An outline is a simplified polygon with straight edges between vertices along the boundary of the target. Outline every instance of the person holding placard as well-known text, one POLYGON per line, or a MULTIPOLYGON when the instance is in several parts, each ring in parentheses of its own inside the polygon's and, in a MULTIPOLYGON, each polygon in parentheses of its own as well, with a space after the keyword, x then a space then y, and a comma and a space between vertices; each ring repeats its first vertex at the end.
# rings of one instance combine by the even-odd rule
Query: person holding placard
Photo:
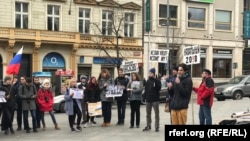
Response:
POLYGON ((132 81, 129 82, 128 87, 128 92, 130 104, 131 113, 130 116, 130 128, 134 128, 134 122, 136 116, 136 128, 139 128, 140 124, 140 112, 141 98, 142 90, 143 85, 141 80, 140 82, 139 75, 136 73, 132 73, 132 81))
POLYGON ((11 77, 7 76, 4 79, 3 83, 0 88, 0 91, 6 94, 5 95, 6 102, 2 103, 2 111, 3 109, 1 124, 2 131, 4 131, 4 134, 7 135, 9 134, 9 129, 11 133, 14 134, 13 126, 12 121, 12 114, 14 114, 15 101, 14 96, 10 93, 11 85, 12 82, 11 77))
POLYGON ((125 115, 126 107, 127 99, 128 101, 127 86, 129 81, 128 77, 127 79, 123 73, 123 69, 121 67, 118 71, 118 75, 119 75, 115 80, 115 84, 116 86, 120 86, 123 90, 123 92, 122 96, 114 98, 117 100, 117 107, 118 117, 118 121, 116 125, 124 125, 125 115))
POLYGON ((75 94, 73 90, 74 89, 76 89, 77 83, 75 79, 73 77, 69 82, 69 87, 68 91, 66 87, 64 84, 61 88, 62 94, 64 94, 65 104, 65 110, 68 116, 69 124, 72 132, 76 131, 77 132, 82 130, 82 128, 80 126, 82 115, 82 110, 81 99, 77 98, 74 96, 75 94), (78 127, 74 128, 74 122, 75 120, 77 114, 77 126, 78 127))
POLYGON ((107 97, 106 94, 107 87, 112 84, 112 79, 108 70, 107 69, 103 69, 101 72, 99 82, 98 80, 98 84, 100 91, 100 98, 102 102, 102 108, 103 120, 103 124, 100 126, 105 127, 109 127, 110 125, 112 112, 111 107, 112 109, 112 104, 113 98, 111 97, 107 97))
POLYGON ((96 79, 93 75, 93 77, 91 77, 86 89, 84 101, 85 100, 87 104, 87 126, 89 122, 89 118, 91 120, 90 122, 90 126, 95 126, 96 124, 96 122, 94 120, 94 116, 90 116, 89 113, 88 104, 91 103, 95 103, 99 101, 100 101, 100 92, 98 84, 96 79))

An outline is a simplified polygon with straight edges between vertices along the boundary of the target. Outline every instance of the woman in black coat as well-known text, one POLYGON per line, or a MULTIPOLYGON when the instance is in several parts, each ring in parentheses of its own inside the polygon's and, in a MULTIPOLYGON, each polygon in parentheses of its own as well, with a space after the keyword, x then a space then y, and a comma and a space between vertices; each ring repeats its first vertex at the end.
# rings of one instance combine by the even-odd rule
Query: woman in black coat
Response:
MULTIPOLYGON (((88 107, 88 103, 95 103, 99 101, 100 101, 100 92, 99 87, 97 81, 95 77, 91 77, 91 78, 88 84, 85 94, 85 100, 87 104, 88 107)), ((94 116, 89 117, 91 116, 89 116, 89 111, 87 107, 87 122, 88 124, 90 118, 91 120, 90 125, 93 126, 95 126, 96 122, 94 120, 94 116)))

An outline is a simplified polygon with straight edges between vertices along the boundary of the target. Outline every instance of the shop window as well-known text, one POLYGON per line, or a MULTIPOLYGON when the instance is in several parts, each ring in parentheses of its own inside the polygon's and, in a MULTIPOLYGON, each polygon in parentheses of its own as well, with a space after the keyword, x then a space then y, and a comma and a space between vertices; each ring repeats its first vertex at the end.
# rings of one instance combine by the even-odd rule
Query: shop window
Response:
POLYGON ((200 58, 200 63, 198 64, 193 64, 192 69, 192 77, 201 77, 202 70, 205 69, 206 63, 205 62, 205 58, 200 58))
POLYGON ((221 59, 215 58, 217 59, 213 59, 213 77, 216 78, 231 78, 232 70, 232 65, 231 67, 232 61, 231 59, 221 59))

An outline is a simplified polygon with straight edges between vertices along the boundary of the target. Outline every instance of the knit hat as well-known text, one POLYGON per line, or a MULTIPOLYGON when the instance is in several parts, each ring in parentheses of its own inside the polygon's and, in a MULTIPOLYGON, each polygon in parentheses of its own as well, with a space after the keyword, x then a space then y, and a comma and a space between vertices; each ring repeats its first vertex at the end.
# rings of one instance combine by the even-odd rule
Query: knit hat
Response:
POLYGON ((154 74, 155 76, 155 68, 152 68, 148 71, 154 74))
POLYGON ((51 85, 49 80, 48 79, 44 79, 42 85, 42 87, 47 88, 49 88, 51 85))

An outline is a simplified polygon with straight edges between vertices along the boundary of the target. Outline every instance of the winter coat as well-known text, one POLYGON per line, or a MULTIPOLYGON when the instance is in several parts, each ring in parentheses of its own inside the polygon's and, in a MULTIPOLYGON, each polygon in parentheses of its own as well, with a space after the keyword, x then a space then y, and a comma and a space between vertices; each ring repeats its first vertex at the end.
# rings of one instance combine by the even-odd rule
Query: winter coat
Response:
POLYGON ((172 98, 170 102, 170 105, 171 109, 175 110, 188 109, 188 105, 190 100, 193 86, 193 83, 191 78, 189 74, 187 73, 182 77, 180 77, 180 82, 179 84, 173 83, 174 93, 172 98))
POLYGON ((82 112, 82 110, 81 99, 74 99, 70 96, 69 91, 70 90, 67 90, 64 95, 65 103, 65 110, 67 115, 74 115, 75 111, 74 110, 74 101, 72 100, 75 100, 77 104, 77 105, 81 112, 82 112))
POLYGON ((8 102, 4 103, 0 103, 2 104, 2 108, 8 107, 9 108, 14 108, 15 106, 15 100, 13 94, 11 94, 11 85, 6 85, 4 84, 0 86, 0 91, 4 91, 5 92, 5 96, 11 95, 10 96, 8 99, 5 100, 8 102))
POLYGON ((212 78, 210 77, 206 78, 202 81, 202 82, 198 88, 195 88, 194 86, 193 90, 197 93, 197 104, 200 105, 208 106, 212 107, 213 103, 214 93, 214 82, 212 78))
POLYGON ((116 100, 121 101, 127 101, 128 99, 127 86, 129 82, 129 79, 128 78, 122 77, 120 77, 120 76, 116 78, 115 81, 115 85, 119 85, 124 86, 123 93, 121 97, 116 97, 116 100))
POLYGON ((38 91, 37 100, 36 98, 38 106, 40 111, 44 112, 48 111, 52 111, 53 109, 53 102, 54 104, 53 94, 51 90, 47 90, 43 88, 40 88, 38 91))
POLYGON ((35 110, 36 108, 36 100, 37 92, 36 88, 32 83, 30 86, 24 85, 20 85, 20 87, 18 89, 18 96, 21 98, 22 102, 22 110, 35 110), (34 96, 34 98, 30 98, 33 96, 34 96))
POLYGON ((100 91, 100 97, 101 101, 108 101, 112 102, 113 100, 113 98, 111 97, 107 97, 106 99, 105 95, 106 97, 106 88, 108 87, 104 87, 104 84, 107 83, 109 85, 113 84, 112 79, 110 78, 101 78, 98 83, 100 91))
POLYGON ((131 91, 128 91, 129 99, 129 101, 133 101, 136 100, 141 101, 142 100, 142 96, 143 86, 142 87, 143 83, 144 82, 138 81, 139 82, 141 86, 138 88, 131 88, 131 83, 128 84, 128 88, 133 89, 132 93, 131 91))
POLYGON ((146 83, 145 88, 145 98, 146 102, 151 102, 160 101, 160 95, 161 85, 161 81, 158 79, 151 77, 150 76, 146 83))
POLYGON ((85 92, 85 95, 84 100, 87 102, 95 102, 100 101, 100 92, 98 84, 97 85, 93 85, 88 87, 87 88, 85 92))

